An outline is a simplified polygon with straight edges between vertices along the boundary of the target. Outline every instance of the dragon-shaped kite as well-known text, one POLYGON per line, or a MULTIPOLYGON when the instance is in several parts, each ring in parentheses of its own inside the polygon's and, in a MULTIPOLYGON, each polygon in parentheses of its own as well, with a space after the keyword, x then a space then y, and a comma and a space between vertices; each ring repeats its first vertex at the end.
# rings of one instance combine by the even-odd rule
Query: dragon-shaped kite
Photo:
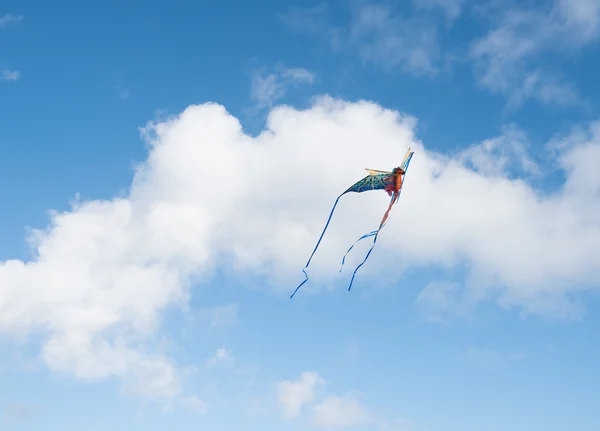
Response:
POLYGON ((326 231, 339 200, 345 194, 351 192, 361 193, 366 191, 375 190, 385 190, 391 198, 389 206, 383 217, 378 229, 362 236, 347 251, 342 260, 342 269, 347 255, 357 243, 363 239, 370 237, 374 237, 372 246, 367 253, 363 262, 356 267, 352 276, 348 290, 350 290, 357 271, 367 260, 375 246, 379 232, 384 226, 389 216, 392 207, 397 203, 404 181, 407 170, 411 159, 414 154, 409 147, 400 166, 395 168, 391 172, 368 169, 369 175, 357 182, 337 197, 326 224, 316 245, 303 270, 305 277, 304 281, 299 285, 290 297, 292 299, 300 287, 308 281, 308 275, 306 271, 326 231))

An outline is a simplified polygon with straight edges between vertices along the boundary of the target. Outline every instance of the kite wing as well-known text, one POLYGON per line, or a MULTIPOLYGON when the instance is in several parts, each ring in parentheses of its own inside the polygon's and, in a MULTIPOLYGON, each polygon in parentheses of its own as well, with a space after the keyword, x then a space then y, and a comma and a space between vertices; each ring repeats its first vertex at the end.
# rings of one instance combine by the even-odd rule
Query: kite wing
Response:
POLYGON ((393 180, 393 175, 386 173, 384 174, 371 174, 365 177, 353 185, 344 192, 345 193, 353 192, 360 193, 367 191, 376 190, 382 190, 386 188, 393 180))

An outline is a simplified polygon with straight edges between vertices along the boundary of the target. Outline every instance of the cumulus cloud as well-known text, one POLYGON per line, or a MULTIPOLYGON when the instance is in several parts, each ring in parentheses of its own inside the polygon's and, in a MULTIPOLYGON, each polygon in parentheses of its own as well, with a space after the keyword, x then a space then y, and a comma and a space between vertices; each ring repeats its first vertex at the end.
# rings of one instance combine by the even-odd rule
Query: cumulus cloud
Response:
MULTIPOLYGON (((396 282, 406 269, 436 268, 465 271, 457 282, 456 301, 495 300, 504 307, 517 306, 528 312, 570 315, 577 293, 597 289, 600 271, 600 175, 595 162, 600 159, 600 121, 581 131, 566 145, 555 145, 556 163, 567 179, 552 192, 540 191, 508 171, 509 164, 496 164, 490 169, 479 161, 488 148, 472 152, 483 171, 473 168, 463 156, 447 156, 424 147, 414 136, 415 119, 367 102, 350 103, 325 97, 306 110, 278 106, 268 117, 267 130, 254 138, 245 134, 238 120, 214 103, 190 107, 177 116, 148 124, 141 132, 149 147, 148 159, 138 166, 128 194, 107 200, 75 201, 67 212, 50 212, 51 222, 45 229, 35 230, 29 241, 35 253, 30 261, 10 260, 0 262, 0 333, 17 336, 36 334, 41 341, 41 357, 49 368, 85 379, 120 377, 126 392, 170 400, 185 395, 182 369, 159 347, 162 312, 188 303, 191 284, 202 286, 215 267, 226 267, 230 275, 243 277, 251 285, 253 275, 260 276, 262 288, 289 294, 302 278, 301 269, 316 240, 335 197, 364 174, 363 168, 390 169, 411 145, 415 152, 401 201, 372 257, 355 282, 355 289, 371 289, 396 282)), ((385 192, 345 195, 311 268, 311 282, 304 286, 300 296, 347 279, 337 273, 340 257, 354 240, 377 225, 389 199, 385 192)), ((348 267, 361 260, 364 248, 358 247, 349 258, 348 267)))
POLYGON ((328 6, 323 4, 310 8, 290 8, 282 17, 285 23, 295 30, 327 38, 335 51, 350 52, 357 52, 361 60, 375 65, 389 71, 397 69, 416 76, 435 74, 440 54, 437 38, 437 29, 435 24, 425 17, 418 15, 407 17, 395 11, 387 3, 363 2, 352 2, 349 10, 351 17, 349 23, 343 26, 330 24, 328 14, 328 6))
POLYGON ((503 3, 499 10, 485 8, 485 15, 493 21, 492 29, 482 38, 474 42, 471 48, 471 56, 475 61, 479 82, 494 92, 507 95, 509 99, 509 108, 516 108, 529 99, 536 99, 543 103, 552 103, 562 105, 572 105, 580 103, 576 89, 560 75, 542 66, 543 54, 572 53, 588 44, 598 41, 600 17, 600 2, 596 0, 554 0, 548 5, 538 5, 534 8, 507 5, 503 3))

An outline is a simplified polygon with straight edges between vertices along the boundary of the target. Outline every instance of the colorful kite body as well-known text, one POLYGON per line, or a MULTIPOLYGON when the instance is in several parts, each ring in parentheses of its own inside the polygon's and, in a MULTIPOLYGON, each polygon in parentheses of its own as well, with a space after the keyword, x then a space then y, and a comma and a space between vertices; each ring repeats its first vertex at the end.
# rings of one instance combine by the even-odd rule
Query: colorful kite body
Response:
POLYGON ((373 237, 373 244, 367 253, 363 262, 356 267, 352 276, 348 290, 350 290, 357 271, 367 260, 375 246, 379 232, 384 226, 389 216, 391 210, 398 201, 410 161, 414 153, 409 148, 401 165, 395 168, 390 172, 367 169, 369 175, 357 182, 337 197, 322 233, 308 261, 302 271, 305 275, 305 279, 296 289, 290 298, 294 296, 300 287, 308 281, 308 275, 306 271, 327 229, 340 198, 347 193, 352 192, 360 193, 373 190, 385 190, 391 198, 389 206, 383 217, 378 229, 362 236, 348 250, 342 260, 342 269, 347 255, 358 242, 366 238, 373 237))

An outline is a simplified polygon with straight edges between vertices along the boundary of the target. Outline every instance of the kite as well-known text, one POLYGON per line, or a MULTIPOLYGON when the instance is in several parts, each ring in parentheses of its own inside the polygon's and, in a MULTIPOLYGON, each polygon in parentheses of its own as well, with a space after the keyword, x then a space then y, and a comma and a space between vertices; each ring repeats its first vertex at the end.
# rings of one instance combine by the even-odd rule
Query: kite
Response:
POLYGON ((389 206, 383 217, 377 230, 368 233, 359 238, 347 251, 342 260, 342 265, 341 272, 347 255, 358 242, 366 238, 373 237, 373 243, 366 255, 362 263, 357 266, 353 273, 348 290, 350 290, 357 272, 367 260, 376 244, 379 233, 386 223, 389 217, 390 212, 393 207, 398 201, 410 161, 414 153, 409 147, 400 166, 395 168, 391 172, 368 169, 369 175, 357 182, 337 197, 325 226, 317 243, 305 266, 302 270, 306 277, 289 298, 293 298, 299 288, 308 281, 308 275, 306 271, 327 229, 340 198, 347 193, 351 192, 360 193, 373 190, 385 190, 391 198, 389 206))

